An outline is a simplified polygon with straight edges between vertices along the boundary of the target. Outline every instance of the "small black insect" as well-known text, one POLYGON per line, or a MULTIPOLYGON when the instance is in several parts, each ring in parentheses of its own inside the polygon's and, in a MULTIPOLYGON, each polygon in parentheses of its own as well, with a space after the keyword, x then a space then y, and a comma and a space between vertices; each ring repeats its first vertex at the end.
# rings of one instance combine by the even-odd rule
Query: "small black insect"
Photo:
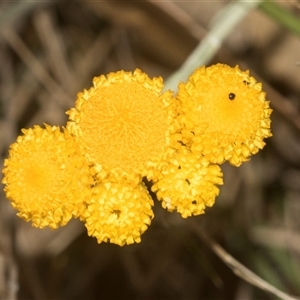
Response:
POLYGON ((234 93, 229 93, 228 97, 230 100, 234 100, 236 96, 234 93))

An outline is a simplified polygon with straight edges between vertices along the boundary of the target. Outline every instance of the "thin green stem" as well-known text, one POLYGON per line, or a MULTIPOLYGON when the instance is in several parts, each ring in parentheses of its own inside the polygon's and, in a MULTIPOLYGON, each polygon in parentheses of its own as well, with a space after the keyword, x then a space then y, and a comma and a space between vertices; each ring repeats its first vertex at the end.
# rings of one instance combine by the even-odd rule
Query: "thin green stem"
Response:
POLYGON ((250 1, 238 0, 238 1, 229 3, 220 11, 216 15, 211 22, 209 31, 179 69, 168 78, 165 85, 165 89, 171 89, 175 92, 180 81, 185 81, 188 77, 196 68, 209 62, 217 52, 226 38, 234 29, 237 25, 249 12, 260 4, 264 0, 250 1))
POLYGON ((300 36, 300 20, 296 17, 289 11, 281 5, 280 5, 269 0, 267 2, 266 0, 261 3, 259 7, 264 13, 272 18, 277 22, 290 31, 295 34, 299 36, 300 36))

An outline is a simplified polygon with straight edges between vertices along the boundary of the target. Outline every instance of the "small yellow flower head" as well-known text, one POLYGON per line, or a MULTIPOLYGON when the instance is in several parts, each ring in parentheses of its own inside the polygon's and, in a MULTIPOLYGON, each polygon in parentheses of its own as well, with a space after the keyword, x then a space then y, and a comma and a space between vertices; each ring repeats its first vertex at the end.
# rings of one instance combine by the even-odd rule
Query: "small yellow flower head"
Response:
POLYGON ((32 221, 32 226, 42 228, 48 226, 53 229, 64 225, 73 217, 77 217, 82 214, 85 207, 85 202, 90 201, 90 185, 93 183, 87 163, 86 159, 81 155, 73 137, 67 132, 62 133, 58 127, 51 127, 47 125, 45 129, 38 126, 27 130, 23 129, 24 135, 18 137, 16 142, 10 146, 9 158, 4 161, 4 167, 3 171, 4 175, 3 181, 7 198, 11 200, 12 206, 19 211, 17 215, 27 221, 32 221))
POLYGON ((121 71, 115 73, 111 73, 106 76, 95 77, 93 81, 93 87, 79 94, 74 108, 68 111, 69 117, 67 128, 77 139, 90 161, 100 173, 99 177, 103 180, 108 173, 116 178, 121 177, 130 181, 140 182, 142 176, 146 176, 150 165, 159 160, 168 142, 168 137, 170 130, 171 114, 168 110, 173 96, 170 91, 162 93, 163 83, 162 78, 151 79, 144 73, 137 69, 133 73, 121 71))
POLYGON ((270 115, 272 110, 269 107, 269 101, 266 101, 265 94, 262 90, 262 85, 249 75, 249 71, 242 72, 238 66, 234 68, 221 64, 217 64, 212 66, 198 68, 189 78, 187 83, 179 83, 178 99, 181 103, 182 112, 180 118, 180 122, 182 126, 182 141, 191 147, 192 151, 206 156, 208 160, 214 163, 223 163, 226 159, 233 165, 238 166, 243 162, 249 159, 251 155, 256 153, 266 145, 263 140, 272 135, 270 131, 270 115))
POLYGON ((211 207, 215 201, 215 197, 219 194, 219 190, 215 185, 223 184, 221 168, 217 165, 211 165, 205 157, 198 157, 193 153, 189 153, 187 150, 178 152, 176 156, 171 160, 169 164, 166 164, 162 170, 162 177, 152 186, 152 190, 156 193, 159 200, 162 200, 162 207, 170 211, 176 210, 181 214, 184 219, 192 215, 196 215, 203 214, 206 206, 211 207))
POLYGON ((141 240, 141 234, 145 232, 150 224, 153 217, 153 210, 152 212, 153 201, 143 183, 140 184, 134 187, 125 183, 117 183, 105 182, 93 188, 93 194, 85 216, 86 220, 86 225, 89 235, 97 238, 98 243, 105 242, 115 243, 121 246, 125 244, 139 243, 141 240))

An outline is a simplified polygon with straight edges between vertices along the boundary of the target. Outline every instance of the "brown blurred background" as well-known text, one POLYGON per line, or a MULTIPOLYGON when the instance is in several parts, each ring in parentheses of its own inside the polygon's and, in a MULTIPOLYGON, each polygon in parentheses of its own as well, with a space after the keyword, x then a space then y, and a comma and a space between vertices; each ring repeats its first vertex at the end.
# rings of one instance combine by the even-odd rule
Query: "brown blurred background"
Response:
MULTIPOLYGON (((258 7, 249 13, 233 30, 220 49, 206 65, 221 62, 247 69, 262 82, 274 111, 272 115, 272 138, 268 139, 266 147, 249 161, 238 168, 226 164, 222 166, 225 183, 214 206, 207 209, 205 215, 183 220, 178 214, 165 211, 157 200, 155 204, 155 218, 139 244, 121 247, 110 244, 97 244, 96 239, 88 237, 83 224, 76 220, 57 230, 36 229, 18 217, 0 188, 0 299, 243 299, 277 299, 240 278, 214 254, 211 248, 195 230, 195 226, 207 233, 243 264, 274 286, 289 294, 300 295, 300 35, 285 27, 258 7)), ((80 1, 72 2, 50 1, 42 2, 0 1, 0 133, 1 169, 9 147, 22 130, 37 124, 65 125, 67 118, 64 112, 74 104, 77 92, 90 87, 93 77, 122 69, 129 71, 138 67, 151 76, 162 76, 165 80, 181 65, 210 29, 210 21, 231 1, 80 1)), ((296 19, 300 19, 300 6, 298 1, 278 2, 279 6, 296 19)))

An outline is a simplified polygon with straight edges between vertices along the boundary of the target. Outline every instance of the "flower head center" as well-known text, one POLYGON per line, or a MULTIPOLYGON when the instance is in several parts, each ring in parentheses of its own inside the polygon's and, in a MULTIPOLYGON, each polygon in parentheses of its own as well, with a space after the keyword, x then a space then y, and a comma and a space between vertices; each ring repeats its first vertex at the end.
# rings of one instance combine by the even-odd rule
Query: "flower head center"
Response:
POLYGON ((119 219, 121 212, 120 210, 116 209, 115 208, 112 212, 112 215, 116 216, 117 219, 119 219))

